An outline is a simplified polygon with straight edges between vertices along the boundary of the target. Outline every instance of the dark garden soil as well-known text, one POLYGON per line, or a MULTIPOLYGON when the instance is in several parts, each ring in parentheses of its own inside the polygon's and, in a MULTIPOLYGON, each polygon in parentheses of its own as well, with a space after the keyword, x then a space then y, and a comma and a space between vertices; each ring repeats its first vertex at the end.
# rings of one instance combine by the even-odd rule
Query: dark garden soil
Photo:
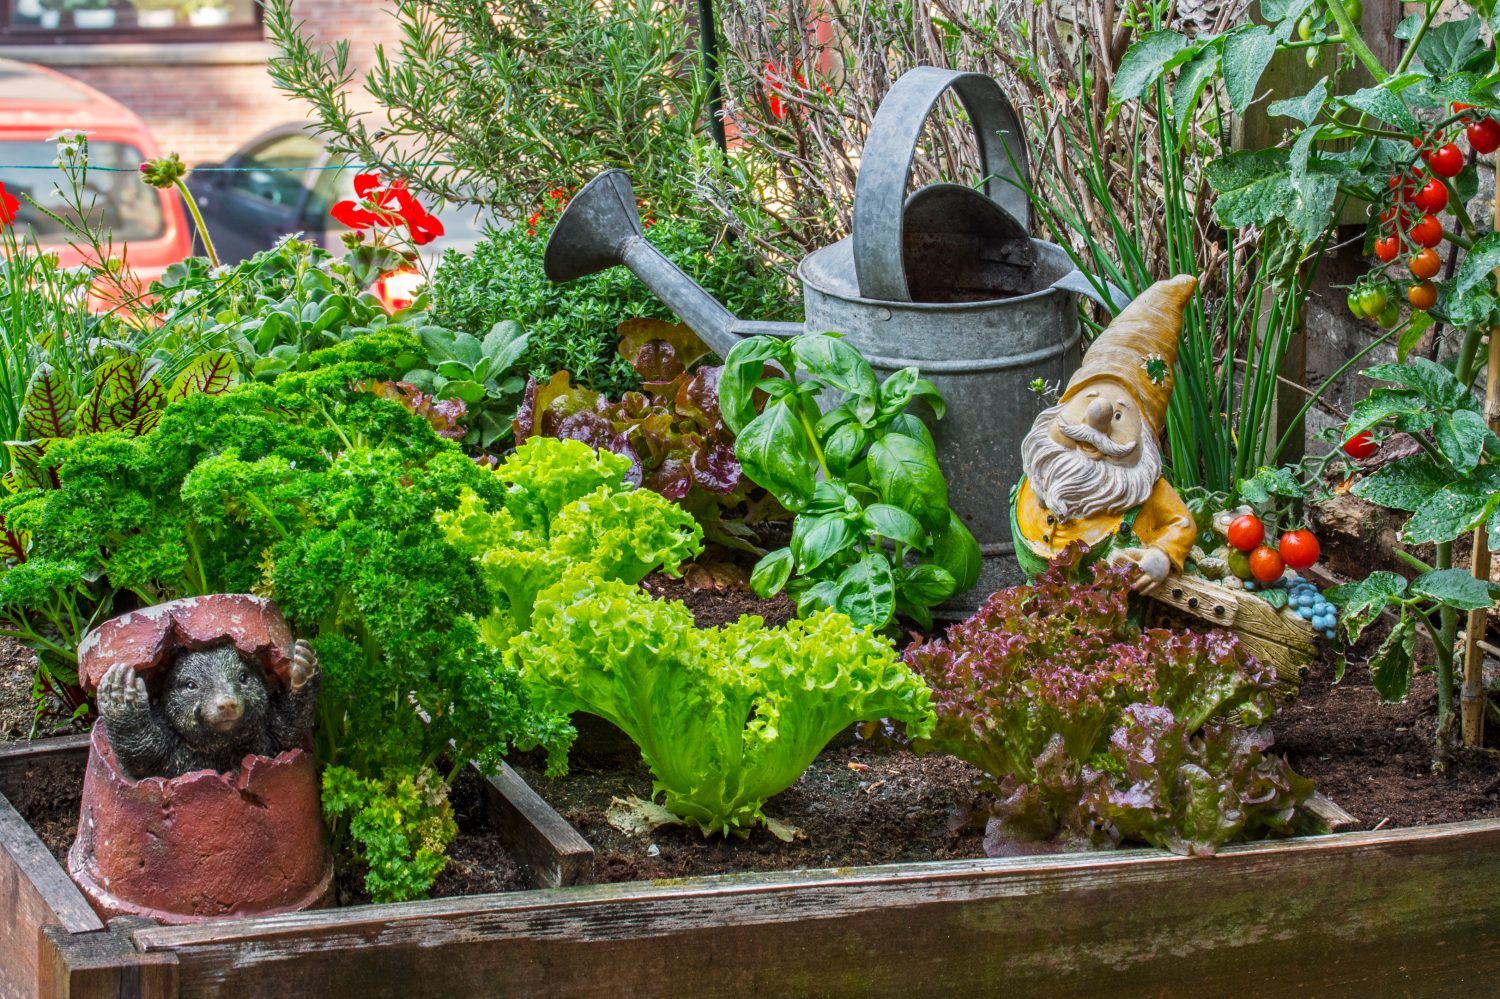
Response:
MULTIPOLYGON (((1341 682, 1334 684, 1335 664, 1331 655, 1316 665, 1295 699, 1282 707, 1272 719, 1277 751, 1284 753, 1295 770, 1313 780, 1319 790, 1361 821, 1361 828, 1418 826, 1500 816, 1500 751, 1454 749, 1438 762, 1433 759, 1436 687, 1430 672, 1417 676, 1405 703, 1382 704, 1374 690, 1364 660, 1378 644, 1379 636, 1362 636, 1341 682)), ((1486 745, 1500 745, 1500 728, 1487 726, 1486 745)))
POLYGON ((595 847, 595 881, 610 882, 671 878, 732 872, 858 866, 908 861, 982 857, 982 831, 967 821, 981 797, 976 785, 981 771, 951 757, 918 758, 899 748, 847 742, 826 750, 791 788, 767 802, 765 814, 799 830, 802 838, 783 843, 764 828, 754 829, 747 838, 711 838, 680 826, 661 826, 649 835, 631 836, 610 825, 605 814, 614 798, 650 797, 652 779, 633 744, 590 732, 573 749, 568 776, 552 780, 542 776, 541 761, 533 756, 512 762, 520 774, 595 847))

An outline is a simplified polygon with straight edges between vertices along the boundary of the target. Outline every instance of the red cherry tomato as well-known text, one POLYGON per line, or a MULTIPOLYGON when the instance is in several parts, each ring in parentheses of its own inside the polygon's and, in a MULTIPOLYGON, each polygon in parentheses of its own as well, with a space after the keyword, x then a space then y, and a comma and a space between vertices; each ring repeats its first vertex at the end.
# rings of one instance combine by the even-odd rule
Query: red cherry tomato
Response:
POLYGON ((1430 167, 1435 174, 1444 178, 1452 178, 1458 175, 1463 169, 1464 159, 1462 152, 1453 143, 1447 143, 1432 152, 1428 161, 1430 167))
POLYGON ((1350 438, 1342 446, 1342 450, 1348 455, 1358 460, 1365 460, 1374 456, 1380 447, 1374 439, 1371 431, 1364 430, 1350 438))
POLYGON ((1414 277, 1423 280, 1432 278, 1440 271, 1441 261, 1435 250, 1428 248, 1420 251, 1411 257, 1408 263, 1409 268, 1414 277))
POLYGON ((1500 123, 1491 118, 1486 117, 1467 125, 1465 131, 1466 136, 1471 147, 1480 154, 1488 154, 1500 148, 1500 123))
POLYGON ((1285 568, 1283 556, 1275 549, 1265 545, 1260 545, 1250 555, 1250 567, 1252 575, 1261 583, 1271 583, 1281 578, 1285 568))
POLYGON ((1443 230, 1440 222, 1433 216, 1429 214, 1422 217, 1409 231, 1412 241, 1420 246, 1433 249, 1443 241, 1443 230))
POLYGON ((1228 528, 1227 535, 1230 545, 1239 550, 1248 552, 1260 545, 1265 535, 1264 526, 1259 518, 1251 514, 1246 514, 1233 519, 1228 528))
POLYGON ((1283 533, 1278 547, 1280 556, 1286 566, 1296 570, 1306 569, 1316 562, 1320 553, 1320 546, 1315 536, 1308 530, 1300 529, 1283 533))
POLYGON ((1376 241, 1375 248, 1375 254, 1380 261, 1388 263, 1394 260, 1399 253, 1400 243, 1396 236, 1387 236, 1376 241))
POLYGON ((1411 285, 1407 290, 1408 301, 1416 310, 1425 311, 1431 309, 1437 302, 1437 289, 1431 281, 1424 281, 1417 284, 1411 285))
POLYGON ((1448 194, 1446 186, 1439 180, 1431 179, 1413 195, 1411 200, 1416 207, 1430 214, 1437 214, 1446 208, 1448 201, 1448 194))

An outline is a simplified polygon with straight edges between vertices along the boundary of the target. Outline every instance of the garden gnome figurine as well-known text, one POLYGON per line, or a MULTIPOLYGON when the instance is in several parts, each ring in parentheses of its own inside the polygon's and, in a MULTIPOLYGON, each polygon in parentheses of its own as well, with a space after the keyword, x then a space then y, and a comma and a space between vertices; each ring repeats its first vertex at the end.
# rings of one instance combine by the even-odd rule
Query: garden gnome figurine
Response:
POLYGON ((1019 562, 1028 575, 1035 575, 1074 540, 1089 545, 1089 560, 1106 557, 1113 563, 1132 562, 1141 570, 1133 588, 1146 592, 1180 569, 1196 538, 1195 518, 1163 475, 1159 437, 1172 389, 1172 374, 1184 312, 1197 284, 1195 277, 1184 275, 1155 283, 1127 307, 1093 343, 1057 404, 1040 414, 1022 445, 1023 476, 1012 494, 1012 530, 1019 562))

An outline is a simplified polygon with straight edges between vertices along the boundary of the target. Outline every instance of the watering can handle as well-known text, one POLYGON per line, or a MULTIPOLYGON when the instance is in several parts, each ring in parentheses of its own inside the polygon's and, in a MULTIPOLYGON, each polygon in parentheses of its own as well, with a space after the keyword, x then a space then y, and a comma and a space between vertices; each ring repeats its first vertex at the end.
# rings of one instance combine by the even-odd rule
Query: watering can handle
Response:
POLYGON ((1030 231, 1030 209, 1026 186, 1030 177, 1026 151, 1015 111, 997 82, 989 76, 927 66, 908 71, 891 88, 877 110, 862 156, 856 187, 853 218, 853 254, 860 296, 869 299, 903 302, 911 300, 903 263, 903 207, 917 144, 928 116, 943 94, 951 88, 965 107, 978 141, 985 194, 1030 231))
POLYGON ((1053 287, 1075 292, 1091 299, 1096 302, 1112 315, 1118 315, 1133 299, 1106 279, 1089 277, 1082 271, 1076 268, 1055 282, 1053 287))

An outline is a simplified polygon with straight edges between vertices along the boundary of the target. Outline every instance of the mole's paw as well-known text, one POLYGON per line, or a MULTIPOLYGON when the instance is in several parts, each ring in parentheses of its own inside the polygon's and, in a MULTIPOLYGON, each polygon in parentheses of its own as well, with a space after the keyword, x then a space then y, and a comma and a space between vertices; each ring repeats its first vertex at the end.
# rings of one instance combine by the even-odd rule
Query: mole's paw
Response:
POLYGON ((96 697, 100 713, 108 720, 121 721, 148 714, 150 708, 149 695, 144 679, 139 676, 131 666, 124 664, 117 664, 108 669, 100 681, 96 697))
POLYGON ((319 665, 316 655, 309 644, 303 640, 296 640, 290 670, 290 686, 293 691, 299 691, 319 675, 319 665))

